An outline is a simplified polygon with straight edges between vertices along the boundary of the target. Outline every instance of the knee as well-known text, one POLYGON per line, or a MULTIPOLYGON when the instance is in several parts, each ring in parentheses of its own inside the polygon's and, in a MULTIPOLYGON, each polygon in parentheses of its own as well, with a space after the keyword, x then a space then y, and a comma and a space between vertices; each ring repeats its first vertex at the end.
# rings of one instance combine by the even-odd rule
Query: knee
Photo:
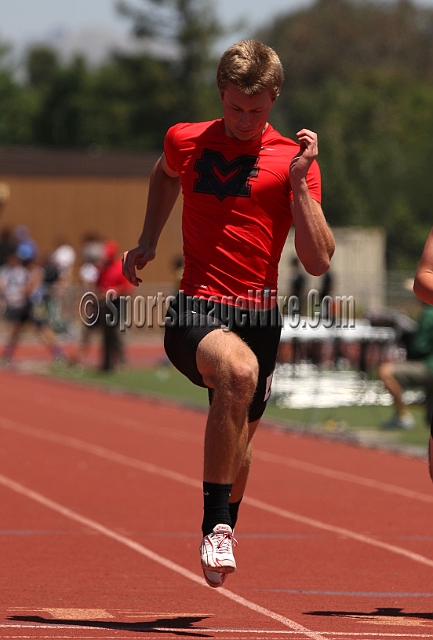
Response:
POLYGON ((246 343, 236 336, 213 332, 204 338, 200 344, 196 356, 198 369, 206 386, 212 388, 217 392, 221 391, 229 397, 239 397, 249 393, 253 394, 257 385, 259 368, 256 356, 246 343))
POLYGON ((228 364, 225 381, 229 388, 235 393, 244 392, 250 395, 254 394, 258 379, 258 363, 256 357, 251 352, 251 356, 245 357, 241 360, 235 358, 228 364))
POLYGON ((387 363, 383 363, 379 366, 378 371, 379 378, 383 381, 384 381, 393 377, 393 367, 392 363, 388 362, 387 363))

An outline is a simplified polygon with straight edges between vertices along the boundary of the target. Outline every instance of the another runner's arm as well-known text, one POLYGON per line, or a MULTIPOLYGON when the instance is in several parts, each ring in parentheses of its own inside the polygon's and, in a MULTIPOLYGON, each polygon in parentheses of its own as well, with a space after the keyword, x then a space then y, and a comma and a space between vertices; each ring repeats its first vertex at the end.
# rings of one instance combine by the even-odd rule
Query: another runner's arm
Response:
POLYGON ((433 305, 433 228, 432 228, 426 241, 420 261, 417 270, 414 281, 413 289, 416 296, 428 304, 433 305))
POLYGON ((295 247, 299 258, 308 273, 317 276, 321 275, 329 269, 330 261, 335 249, 335 242, 332 232, 327 223, 320 204, 311 197, 306 181, 307 172, 318 153, 317 135, 313 132, 306 129, 303 129, 297 133, 302 148, 292 161, 289 172, 292 191, 294 197, 291 203, 291 208, 295 229, 295 247))
POLYGON ((136 269, 140 270, 144 268, 147 263, 155 258, 158 241, 161 233, 169 217, 180 191, 180 179, 177 173, 170 169, 163 154, 155 164, 151 174, 148 198, 144 223, 137 247, 123 254, 123 275, 133 285, 138 286, 141 281, 136 274, 136 269))

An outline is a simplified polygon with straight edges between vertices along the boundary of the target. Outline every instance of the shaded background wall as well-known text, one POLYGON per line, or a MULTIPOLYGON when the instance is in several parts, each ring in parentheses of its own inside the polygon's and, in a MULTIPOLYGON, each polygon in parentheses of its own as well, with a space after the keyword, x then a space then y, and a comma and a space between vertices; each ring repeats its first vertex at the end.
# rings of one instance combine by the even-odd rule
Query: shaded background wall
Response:
MULTIPOLYGON (((0 150, 0 182, 7 186, 9 194, 0 211, 0 227, 13 228, 20 224, 27 226, 31 235, 36 241, 43 256, 51 252, 60 238, 64 238, 77 250, 78 264, 83 237, 90 233, 105 238, 116 238, 122 251, 135 246, 142 228, 148 192, 150 171, 159 154, 151 153, 142 154, 114 153, 94 154, 83 152, 32 150, 0 150)), ((182 252, 181 229, 181 204, 179 200, 162 234, 157 257, 142 273, 145 282, 171 282, 173 275, 173 261, 182 252)))
MULTIPOLYGON (((358 314, 362 315, 368 309, 382 309, 387 303, 387 274, 385 265, 386 235, 383 229, 372 227, 332 227, 336 243, 336 248, 331 264, 330 272, 332 279, 332 296, 354 296, 358 314)), ((281 293, 286 293, 290 291, 290 285, 293 275, 292 260, 296 255, 293 241, 295 233, 292 229, 287 240, 280 265, 280 280, 279 285, 281 293)), ((304 275, 307 289, 316 289, 320 291, 323 277, 315 277, 308 274, 301 268, 304 275)))

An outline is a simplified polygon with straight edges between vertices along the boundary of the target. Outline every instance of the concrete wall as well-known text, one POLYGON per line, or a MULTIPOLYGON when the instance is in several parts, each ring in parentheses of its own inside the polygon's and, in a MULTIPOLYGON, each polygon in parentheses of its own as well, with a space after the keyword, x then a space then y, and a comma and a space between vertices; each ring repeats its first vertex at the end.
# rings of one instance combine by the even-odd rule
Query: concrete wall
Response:
MULTIPOLYGON (((83 236, 89 232, 98 234, 104 238, 116 238, 122 251, 134 247, 141 232, 148 192, 149 177, 67 177, 15 176, 1 175, 1 182, 9 187, 9 196, 0 208, 0 229, 7 227, 12 229, 20 224, 25 224, 38 244, 42 255, 52 252, 59 236, 66 237, 79 255, 83 236)), ((153 282, 169 282, 172 278, 172 261, 182 252, 181 229, 181 204, 179 200, 161 236, 157 258, 142 272, 144 281, 153 282)))
MULTIPOLYGON (((361 314, 368 309, 380 309, 384 307, 386 302, 385 291, 386 278, 385 263, 385 243, 386 239, 384 231, 379 228, 336 227, 333 231, 336 242, 336 249, 332 261, 330 271, 333 277, 333 295, 340 296, 354 296, 357 314, 361 314)), ((280 268, 280 278, 279 285, 281 294, 285 294, 290 291, 290 283, 292 275, 291 260, 296 255, 294 247, 294 231, 291 230, 283 252, 280 268)), ((309 276, 304 270, 308 289, 313 288, 320 290, 321 278, 309 276)))

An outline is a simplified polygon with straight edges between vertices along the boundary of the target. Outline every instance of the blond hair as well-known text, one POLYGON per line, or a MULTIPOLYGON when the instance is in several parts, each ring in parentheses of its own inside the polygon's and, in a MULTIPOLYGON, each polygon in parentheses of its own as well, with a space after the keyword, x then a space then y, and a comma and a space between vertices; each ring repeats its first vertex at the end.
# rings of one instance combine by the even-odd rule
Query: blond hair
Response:
POLYGON ((229 83, 233 83, 238 89, 248 95, 254 95, 268 89, 274 101, 278 98, 284 77, 282 65, 278 56, 273 49, 256 40, 250 39, 245 39, 231 46, 221 57, 217 71, 217 84, 220 91, 224 90, 229 83))

